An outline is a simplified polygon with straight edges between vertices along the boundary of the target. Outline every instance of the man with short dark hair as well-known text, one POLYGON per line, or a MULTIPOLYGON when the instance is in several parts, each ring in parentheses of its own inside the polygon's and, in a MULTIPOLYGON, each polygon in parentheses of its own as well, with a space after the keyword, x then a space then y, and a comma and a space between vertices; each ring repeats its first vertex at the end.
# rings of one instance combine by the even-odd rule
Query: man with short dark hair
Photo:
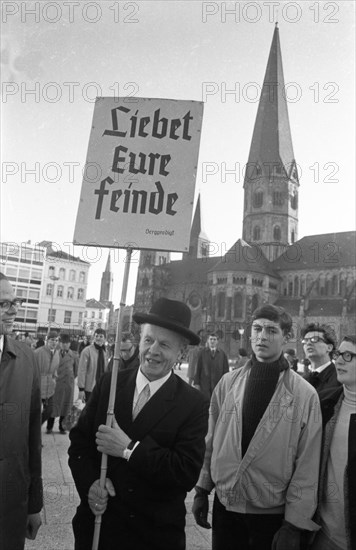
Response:
POLYGON ((193 510, 197 524, 208 529, 208 494, 215 487, 212 525, 213 550, 300 550, 303 531, 315 531, 318 527, 312 520, 316 506, 315 493, 318 476, 321 440, 321 424, 319 400, 315 390, 305 380, 292 370, 283 355, 283 348, 291 336, 292 318, 284 309, 268 304, 254 311, 252 317, 251 336, 252 356, 245 366, 224 376, 214 390, 211 401, 207 446, 203 467, 197 484, 193 510))
POLYGON ((224 374, 230 371, 227 357, 224 351, 218 348, 218 337, 214 332, 207 337, 207 345, 205 348, 201 349, 198 356, 196 370, 194 378, 194 386, 210 399, 213 391, 216 385, 224 374))
POLYGON ((182 302, 161 298, 153 304, 150 313, 134 313, 134 320, 142 326, 140 342, 140 369, 126 369, 118 371, 113 425, 105 426, 112 373, 105 374, 96 386, 76 425, 70 432, 69 464, 81 501, 73 521, 75 537, 75 550, 87 550, 91 547, 95 516, 102 514, 99 550, 185 550, 185 496, 196 483, 203 460, 208 419, 208 403, 202 394, 190 386, 173 372, 174 365, 186 351, 188 342, 196 346, 199 342, 197 335, 189 329, 191 314, 189 307, 182 302), (101 452, 108 454, 108 468, 105 490, 99 486, 101 452))
POLYGON ((306 358, 310 361, 309 373, 304 377, 319 393, 325 389, 331 387, 336 387, 340 385, 338 381, 335 366, 331 359, 336 346, 337 340, 334 331, 327 325, 320 325, 316 323, 311 323, 302 329, 301 334, 303 347, 306 358))
POLYGON ((35 539, 41 523, 40 512, 43 505, 41 469, 41 402, 40 373, 32 350, 26 345, 11 338, 12 328, 21 300, 15 297, 13 288, 6 276, 0 273, 0 402, 1 406, 0 425, 0 550, 23 550, 26 538, 35 539))
POLYGON ((94 331, 94 339, 93 343, 82 350, 79 361, 78 372, 78 387, 79 391, 78 398, 84 402, 88 401, 95 385, 107 369, 107 365, 108 361, 105 347, 106 335, 106 330, 99 328, 94 331))

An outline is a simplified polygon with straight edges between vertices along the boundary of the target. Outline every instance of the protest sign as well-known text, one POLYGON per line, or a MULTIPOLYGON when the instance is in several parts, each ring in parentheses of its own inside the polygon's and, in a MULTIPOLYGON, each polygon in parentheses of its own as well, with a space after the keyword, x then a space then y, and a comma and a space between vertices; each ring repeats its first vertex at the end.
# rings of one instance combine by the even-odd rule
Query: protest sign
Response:
POLYGON ((151 249, 183 252, 188 251, 203 110, 203 102, 139 98, 116 98, 100 97, 96 100, 74 236, 74 244, 106 246, 124 248, 151 249))

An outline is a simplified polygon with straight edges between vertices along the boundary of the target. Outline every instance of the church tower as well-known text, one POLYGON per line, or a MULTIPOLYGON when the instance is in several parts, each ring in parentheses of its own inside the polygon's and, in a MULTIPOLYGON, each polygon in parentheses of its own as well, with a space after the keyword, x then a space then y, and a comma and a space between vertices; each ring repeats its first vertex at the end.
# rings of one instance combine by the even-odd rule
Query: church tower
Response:
POLYGON ((136 291, 135 296, 135 308, 139 311, 148 312, 150 309, 154 301, 164 294, 167 282, 167 275, 165 267, 170 261, 170 252, 151 250, 142 250, 140 253, 140 257, 137 275, 136 291))
POLYGON ((206 234, 202 228, 201 215, 201 205, 200 194, 199 194, 197 202, 190 234, 189 252, 183 254, 183 259, 190 258, 195 258, 195 259, 209 256, 209 241, 206 234))
POLYGON ((297 167, 294 156, 289 121, 278 28, 276 24, 269 56, 255 123, 244 182, 244 200, 243 239, 248 242, 258 244, 261 248, 268 260, 272 261, 281 255, 289 245, 294 243, 298 237, 298 191, 299 185, 297 167))
POLYGON ((111 271, 111 263, 110 250, 109 252, 107 262, 105 270, 102 275, 101 283, 100 296, 100 302, 112 302, 113 278, 113 274, 111 271))

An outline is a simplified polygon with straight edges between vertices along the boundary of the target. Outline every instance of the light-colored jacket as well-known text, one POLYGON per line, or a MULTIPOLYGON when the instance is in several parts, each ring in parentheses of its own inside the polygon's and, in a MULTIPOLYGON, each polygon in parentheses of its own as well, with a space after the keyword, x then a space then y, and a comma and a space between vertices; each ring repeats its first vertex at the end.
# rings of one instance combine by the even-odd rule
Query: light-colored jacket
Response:
MULTIPOLYGON (((85 347, 81 353, 79 361, 78 372, 78 388, 84 388, 84 390, 91 393, 96 382, 96 371, 99 352, 92 343, 90 346, 85 347)), ((107 370, 107 366, 108 360, 106 351, 104 351, 105 371, 107 370)))
POLYGON ((41 399, 47 399, 54 395, 56 382, 55 378, 57 370, 59 363, 59 353, 56 349, 52 358, 51 350, 46 345, 41 347, 36 350, 34 350, 35 356, 39 366, 41 377, 41 399))
POLYGON ((213 392, 210 408, 209 428, 204 463, 197 485, 210 491, 214 486, 220 502, 230 511, 253 514, 284 513, 286 520, 302 529, 317 530, 318 526, 311 519, 315 511, 322 428, 319 399, 315 390, 301 377, 290 369, 281 372, 275 391, 244 456, 241 456, 242 422, 242 409, 243 397, 251 365, 250 360, 242 369, 233 371, 223 376, 213 392))

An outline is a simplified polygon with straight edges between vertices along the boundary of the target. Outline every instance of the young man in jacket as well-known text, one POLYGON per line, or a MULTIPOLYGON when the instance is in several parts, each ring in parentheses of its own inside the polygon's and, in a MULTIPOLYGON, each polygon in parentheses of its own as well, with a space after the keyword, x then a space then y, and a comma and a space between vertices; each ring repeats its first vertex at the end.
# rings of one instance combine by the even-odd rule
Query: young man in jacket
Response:
POLYGON ((80 356, 78 370, 78 387, 79 391, 78 398, 84 402, 88 401, 95 385, 107 369, 107 364, 108 362, 106 348, 105 350, 106 332, 104 329, 99 328, 95 330, 93 343, 83 349, 80 356))
POLYGON ((160 298, 152 307, 150 313, 135 313, 134 320, 142 325, 140 344, 140 369, 126 369, 118 372, 114 412, 115 418, 111 427, 105 426, 112 373, 105 374, 95 388, 75 427, 70 432, 69 464, 81 501, 73 522, 75 537, 75 550, 87 550, 91 547, 95 515, 103 514, 99 550, 185 550, 185 496, 195 486, 203 460, 208 420, 208 402, 201 393, 194 389, 173 372, 174 365, 183 355, 189 342, 194 345, 199 344, 199 337, 189 329, 191 315, 189 307, 181 302, 160 298), (101 455, 104 451, 108 456, 106 489, 100 489, 99 483, 101 455))
POLYGON ((30 347, 11 338, 12 328, 21 300, 16 298, 11 284, 4 275, 0 272, 0 401, 1 405, 0 426, 0 550, 23 550, 26 538, 35 539, 41 523, 40 512, 43 506, 41 468, 41 394, 39 369, 32 351, 30 347))
POLYGON ((300 550, 303 531, 312 531, 319 528, 312 520, 316 506, 316 482, 318 476, 321 440, 321 422, 319 400, 316 392, 305 380, 292 370, 283 355, 283 347, 291 337, 292 321, 290 315, 283 310, 272 305, 265 305, 253 312, 251 332, 252 357, 242 368, 225 375, 216 386, 211 399, 209 426, 204 464, 197 484, 193 512, 198 525, 208 528, 208 495, 215 486, 212 526, 213 550, 300 550))

